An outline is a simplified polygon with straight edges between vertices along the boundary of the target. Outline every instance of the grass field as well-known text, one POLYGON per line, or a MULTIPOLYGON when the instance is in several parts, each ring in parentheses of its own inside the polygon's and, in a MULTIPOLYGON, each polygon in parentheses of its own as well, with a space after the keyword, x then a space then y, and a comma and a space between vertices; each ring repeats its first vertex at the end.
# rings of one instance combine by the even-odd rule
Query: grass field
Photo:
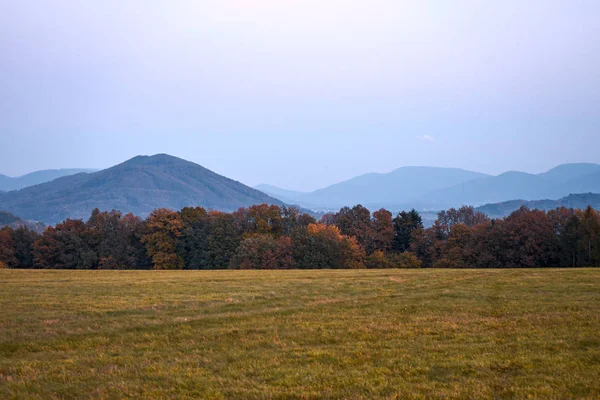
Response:
POLYGON ((600 394, 600 269, 557 270, 424 270, 163 272, 159 271, 46 271, 0 270, 0 398, 297 398, 599 398, 600 394))

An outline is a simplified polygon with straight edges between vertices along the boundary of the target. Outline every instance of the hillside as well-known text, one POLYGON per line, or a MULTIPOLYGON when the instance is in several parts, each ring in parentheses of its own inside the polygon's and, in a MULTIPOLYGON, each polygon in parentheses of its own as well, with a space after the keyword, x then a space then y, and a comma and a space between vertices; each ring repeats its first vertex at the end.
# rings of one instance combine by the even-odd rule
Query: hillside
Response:
POLYGON ((404 209, 415 208, 421 210, 441 210, 466 204, 475 206, 521 199, 528 201, 542 199, 558 199, 573 193, 600 192, 600 165, 588 163, 562 164, 544 173, 534 174, 516 171, 508 171, 496 176, 454 168, 418 167, 403 167, 386 174, 374 173, 362 175, 309 193, 305 193, 282 189, 269 185, 260 185, 256 188, 284 201, 319 210, 334 210, 344 206, 361 204, 371 209, 385 207, 395 212, 404 209))
POLYGON ((162 154, 153 156, 139 156, 111 168, 90 174, 84 173, 63 177, 56 180, 16 191, 0 194, 0 209, 8 211, 27 219, 55 223, 68 218, 87 218, 95 207, 104 210, 115 209, 144 216, 156 208, 164 207, 178 210, 186 206, 201 206, 209 209, 232 211, 240 207, 261 203, 282 204, 282 202, 259 191, 217 174, 199 165, 171 156, 162 154))
POLYGON ((45 229, 45 225, 42 223, 30 221, 25 221, 18 217, 8 212, 4 211, 0 211, 0 229, 7 226, 16 229, 21 227, 25 227, 34 231, 41 233, 45 229))
POLYGON ((527 201, 542 199, 558 199, 573 193, 600 192, 600 165, 594 164, 564 164, 540 174, 531 174, 513 171, 504 173, 497 176, 491 176, 465 182, 460 184, 430 192, 420 197, 417 201, 422 204, 433 205, 440 209, 459 206, 465 204, 474 206, 509 201, 515 199, 521 199, 527 201))
POLYGON ((419 196, 434 190, 458 184, 464 182, 488 176, 481 173, 453 168, 423 167, 403 167, 388 173, 371 173, 359 176, 306 194, 302 194, 294 197, 297 203, 305 207, 330 208, 336 208, 358 204, 371 205, 404 204, 419 196))
POLYGON ((568 180, 552 187, 549 192, 549 195, 555 198, 566 193, 582 193, 587 192, 600 193, 600 170, 595 172, 581 175, 568 180))
POLYGON ((254 188, 260 191, 269 195, 277 198, 287 203, 293 204, 296 200, 298 198, 306 194, 305 192, 301 192, 279 188, 275 186, 267 184, 260 184, 254 187, 254 188))
POLYGON ((51 181, 58 178, 84 172, 94 172, 94 170, 88 169, 52 169, 50 170, 45 170, 37 171, 18 177, 9 177, 4 175, 0 175, 0 192, 7 191, 18 190, 27 187, 51 181))
POLYGON ((507 216, 524 205, 530 209, 537 209, 546 211, 562 207, 578 209, 585 209, 590 205, 594 208, 600 210, 600 194, 587 193, 581 194, 572 194, 557 200, 537 200, 533 201, 515 200, 492 204, 487 204, 476 209, 480 211, 492 218, 501 218, 507 216))

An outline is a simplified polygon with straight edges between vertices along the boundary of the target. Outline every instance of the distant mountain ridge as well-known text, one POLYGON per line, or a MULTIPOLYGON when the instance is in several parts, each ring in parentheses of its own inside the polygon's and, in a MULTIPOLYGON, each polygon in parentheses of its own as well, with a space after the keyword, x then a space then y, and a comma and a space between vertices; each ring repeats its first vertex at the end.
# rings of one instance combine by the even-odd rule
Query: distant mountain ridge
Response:
POLYGON ((18 190, 27 187, 51 181, 58 178, 84 172, 85 173, 95 172, 97 170, 91 169, 50 169, 48 170, 43 170, 37 171, 18 177, 10 177, 0 174, 0 192, 7 191, 18 190))
POLYGON ((131 212, 142 217, 148 214, 154 209, 164 207, 177 210, 187 206, 201 206, 209 209, 232 211, 238 208, 261 203, 282 205, 283 202, 238 182, 217 174, 197 164, 164 154, 152 156, 139 156, 108 169, 93 173, 81 173, 63 177, 39 185, 28 187, 18 191, 0 193, 0 209, 16 214, 23 218, 51 223, 59 222, 67 218, 87 218, 95 207, 104 210, 116 209, 126 213, 131 212))
MULTIPOLYGON (((433 190, 488 176, 486 174, 455 168, 423 167, 401 167, 389 173, 369 173, 308 193, 302 193, 294 196, 290 199, 304 207, 316 209, 332 209, 359 204, 378 207, 393 204, 405 204, 417 197, 433 190)), ((271 194, 277 192, 270 187, 271 194)))
POLYGON ((478 211, 480 211, 492 218, 502 218, 509 215, 513 212, 524 206, 530 209, 537 209, 547 211, 562 207, 577 209, 584 209, 591 205, 595 209, 600 210, 600 193, 583 193, 581 194, 572 194, 557 200, 536 200, 532 201, 518 200, 514 200, 492 204, 487 204, 476 209, 478 211))
POLYGON ((476 206, 492 203, 502 202, 517 199, 528 200, 551 199, 555 200, 573 193, 584 193, 589 192, 600 193, 600 164, 563 164, 541 174, 531 174, 513 171, 503 173, 497 176, 492 176, 465 182, 458 185, 437 190, 427 194, 418 200, 436 205, 441 209, 465 204, 476 206))
MULTIPOLYGON (((208 209, 230 211, 260 203, 283 205, 292 204, 322 212, 336 210, 344 206, 363 205, 373 210, 383 207, 393 212, 414 208, 426 213, 463 205, 481 206, 511 201, 515 204, 542 199, 557 200, 574 193, 600 193, 600 164, 564 164, 538 175, 512 171, 495 176, 455 168, 421 167, 401 167, 389 173, 370 173, 308 193, 282 189, 269 185, 263 185, 253 188, 215 173, 197 164, 164 154, 153 156, 139 156, 108 169, 92 173, 86 172, 75 173, 19 190, 0 193, 0 210, 6 210, 27 220, 55 223, 68 218, 87 218, 94 207, 104 210, 116 209, 144 216, 156 208, 164 207, 178 209, 188 206, 202 206, 208 209)), ((72 173, 79 170, 52 170, 72 173)))
POLYGON ((275 186, 266 184, 260 184, 254 187, 254 188, 263 192, 273 197, 275 197, 287 203, 293 203, 295 199, 306 194, 306 192, 295 191, 279 188, 275 186))
POLYGON ((384 207, 394 211, 413 208, 420 210, 439 210, 466 205, 476 206, 518 199, 528 200, 549 199, 558 199, 573 193, 600 192, 600 165, 589 163, 562 164, 542 174, 532 174, 515 171, 511 171, 495 176, 460 169, 425 167, 403 167, 386 174, 367 174, 308 193, 285 191, 269 185, 262 185, 266 191, 276 196, 280 193, 288 199, 302 206, 315 209, 334 209, 347 205, 361 204, 372 209, 384 207))

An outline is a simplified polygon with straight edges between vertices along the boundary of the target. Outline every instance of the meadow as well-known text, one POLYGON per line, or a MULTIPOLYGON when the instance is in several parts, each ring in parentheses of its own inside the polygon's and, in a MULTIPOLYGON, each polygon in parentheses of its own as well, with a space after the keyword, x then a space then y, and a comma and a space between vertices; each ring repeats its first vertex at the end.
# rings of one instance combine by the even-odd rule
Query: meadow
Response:
POLYGON ((244 398, 524 398, 555 399, 600 397, 600 269, 391 270, 197 271, 94 271, 0 270, 0 398, 244 398))

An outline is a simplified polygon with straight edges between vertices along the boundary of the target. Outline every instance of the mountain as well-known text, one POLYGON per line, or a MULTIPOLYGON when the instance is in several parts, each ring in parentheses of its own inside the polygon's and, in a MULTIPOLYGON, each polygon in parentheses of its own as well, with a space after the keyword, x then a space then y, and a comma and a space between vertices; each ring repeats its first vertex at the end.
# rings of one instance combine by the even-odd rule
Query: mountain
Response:
POLYGON ((81 173, 56 179, 53 181, 15 191, 0 194, 0 209, 8 211, 27 219, 55 223, 68 218, 87 218, 95 207, 104 210, 116 209, 126 213, 131 212, 137 215, 146 216, 154 209, 164 207, 177 210, 187 206, 201 206, 209 209, 232 211, 238 208, 261 203, 283 205, 281 201, 240 183, 217 174, 197 164, 164 154, 152 156, 139 156, 111 168, 93 173, 81 173))
POLYGON ((302 196, 306 194, 305 192, 296 191, 279 188, 275 186, 267 184, 260 184, 254 187, 254 188, 273 197, 277 198, 287 203, 293 204, 297 198, 302 196))
POLYGON ((567 182, 574 179, 591 174, 594 174, 600 172, 600 165, 591 163, 573 163, 569 164, 562 164, 546 172, 538 175, 554 182, 567 182))
POLYGON ((537 209, 546 211, 562 207, 578 209, 585 209, 590 205, 594 208, 600 210, 600 194, 587 193, 581 194, 572 194, 557 200, 537 200, 533 201, 515 200, 492 204, 487 204, 476 209, 478 211, 480 211, 492 218, 501 218, 509 215, 523 206, 533 209, 537 209))
POLYGON ((430 192, 420 197, 417 201, 440 209, 459 206, 464 204, 477 206, 485 204, 502 202, 514 199, 520 199, 527 201, 541 199, 558 199, 573 193, 600 192, 600 165, 594 164, 564 164, 540 174, 532 174, 511 171, 495 176, 490 176, 465 182, 452 186, 430 192))
POLYGON ((18 222, 22 220, 18 217, 10 213, 4 211, 0 211, 0 227, 8 226, 16 222, 18 222))
POLYGON ((88 169, 52 169, 50 170, 45 170, 37 171, 18 177, 9 177, 4 175, 0 175, 0 192, 6 191, 17 190, 27 187, 51 181, 58 178, 84 172, 93 172, 96 170, 88 169))
POLYGON ((31 221, 25 221, 18 217, 10 213, 4 211, 0 211, 0 229, 7 226, 15 229, 25 227, 29 229, 37 232, 42 233, 46 226, 42 223, 31 221))
POLYGON ((294 197, 297 204, 310 208, 336 208, 361 204, 372 208, 386 206, 404 205, 418 197, 434 190, 443 188, 480 178, 487 177, 488 175, 476 172, 453 168, 423 167, 403 167, 388 173, 370 173, 353 178, 310 193, 304 194, 294 197))
POLYGON ((549 194, 553 199, 565 193, 578 193, 589 192, 600 193, 600 169, 599 171, 592 173, 582 175, 556 185, 551 188, 549 194))
POLYGON ((476 206, 519 199, 526 201, 541 199, 558 199, 573 193, 600 192, 600 165, 589 163, 562 164, 544 173, 532 174, 516 171, 509 171, 496 176, 458 169, 426 167, 403 167, 386 174, 370 173, 308 193, 297 192, 278 188, 270 185, 259 185, 257 188, 286 202, 317 210, 335 210, 341 207, 361 204, 371 209, 384 207, 394 212, 404 209, 437 210, 460 206, 464 204, 476 206))

